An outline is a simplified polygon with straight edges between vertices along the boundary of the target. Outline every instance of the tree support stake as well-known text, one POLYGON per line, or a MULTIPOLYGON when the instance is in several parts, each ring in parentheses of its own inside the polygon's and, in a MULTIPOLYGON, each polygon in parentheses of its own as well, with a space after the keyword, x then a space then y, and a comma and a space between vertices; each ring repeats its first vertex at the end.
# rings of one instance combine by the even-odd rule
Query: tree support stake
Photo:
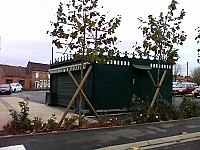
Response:
POLYGON ((57 127, 58 129, 60 127, 62 123, 65 118, 65 117, 69 111, 70 109, 70 108, 74 102, 76 98, 78 95, 78 94, 81 90, 81 89, 87 78, 92 69, 92 64, 87 71, 85 75, 77 89, 70 102, 68 105, 68 106, 65 111, 57 127))
MULTIPOLYGON (((80 90, 80 92, 83 97, 90 108, 96 117, 98 120, 99 118, 99 117, 94 108, 90 102, 85 94, 84 94, 83 90, 80 90)), ((77 87, 78 89, 79 85, 69 70, 68 72, 67 72, 70 77, 73 81, 74 83, 77 87)))
MULTIPOLYGON (((160 86, 157 86, 152 76, 150 71, 147 71, 148 74, 152 82, 154 87, 157 88, 160 86)), ((163 99, 163 98, 160 92, 158 93, 160 98, 163 99)))
POLYGON ((167 70, 165 70, 160 81, 159 85, 158 85, 154 96, 150 106, 148 110, 147 114, 149 117, 150 111, 152 109, 156 99, 158 95, 163 82, 167 72, 167 70))

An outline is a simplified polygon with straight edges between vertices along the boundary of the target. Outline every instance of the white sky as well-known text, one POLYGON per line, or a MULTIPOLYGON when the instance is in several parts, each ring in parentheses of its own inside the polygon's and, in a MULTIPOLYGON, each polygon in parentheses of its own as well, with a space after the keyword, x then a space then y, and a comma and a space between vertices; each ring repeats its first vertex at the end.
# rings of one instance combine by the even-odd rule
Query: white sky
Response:
MULTIPOLYGON (((31 61, 49 64, 51 57, 51 37, 45 33, 51 29, 50 22, 55 19, 54 15, 57 10, 60 0, 0 0, 0 30, 1 42, 0 63, 15 65, 26 66, 28 61, 31 61)), ((161 11, 167 12, 167 6, 170 4, 171 0, 124 0, 99 0, 99 5, 104 6, 103 10, 110 11, 109 15, 113 17, 118 14, 122 16, 122 22, 116 33, 118 38, 122 42, 118 44, 119 51, 127 51, 131 53, 133 51, 132 46, 137 42, 142 42, 142 32, 138 28, 140 24, 137 18, 141 17, 146 20, 147 16, 151 14, 155 16, 159 15, 161 11)), ((194 39, 197 34, 195 30, 200 24, 200 8, 199 10, 200 0, 178 0, 179 4, 177 5, 179 12, 183 8, 185 9, 186 13, 181 29, 185 31, 188 36, 184 46, 180 47, 179 54, 181 58, 178 63, 182 65, 183 71, 182 71, 185 76, 186 64, 189 61, 189 69, 191 70, 200 65, 196 63, 197 55, 197 50, 200 45, 197 45, 194 39)), ((61 0, 66 1, 68 0, 61 0)))

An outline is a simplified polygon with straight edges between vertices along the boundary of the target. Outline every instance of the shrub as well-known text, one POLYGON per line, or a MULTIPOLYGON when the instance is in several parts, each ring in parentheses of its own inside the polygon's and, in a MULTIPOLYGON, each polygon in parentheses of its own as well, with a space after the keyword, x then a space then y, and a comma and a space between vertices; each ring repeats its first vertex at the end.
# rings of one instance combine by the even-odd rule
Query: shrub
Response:
POLYGON ((12 120, 7 123, 7 124, 3 126, 3 130, 1 134, 4 135, 8 135, 25 134, 43 132, 50 132, 56 130, 57 128, 58 121, 55 119, 57 118, 54 113, 51 118, 47 120, 47 123, 43 123, 40 117, 34 117, 34 119, 32 120, 28 118, 29 114, 29 108, 28 103, 29 99, 27 98, 23 100, 21 100, 19 101, 19 105, 21 109, 19 113, 16 111, 12 109, 9 109, 10 115, 12 116, 12 120))
POLYGON ((153 122, 162 120, 164 121, 174 119, 178 119, 180 118, 180 114, 179 111, 174 108, 174 106, 165 100, 161 99, 157 99, 155 103, 153 108, 150 111, 150 113, 148 117, 147 112, 148 110, 150 105, 149 101, 145 101, 140 99, 141 98, 132 98, 132 105, 131 110, 132 116, 132 120, 135 124, 136 123, 153 122))
MULTIPOLYGON (((63 126, 65 130, 69 130, 73 129, 76 125, 76 121, 79 119, 78 116, 74 116, 70 117, 66 117, 64 120, 64 125, 63 126)), ((83 121, 83 118, 82 119, 83 121)))
POLYGON ((198 102, 194 100, 190 97, 183 97, 183 99, 180 105, 179 106, 180 111, 183 117, 184 118, 188 118, 200 116, 200 106, 199 102, 198 102))
POLYGON ((18 113, 14 110, 13 109, 9 109, 10 115, 12 116, 12 120, 8 122, 4 127, 3 125, 3 128, 7 135, 8 134, 22 134, 27 133, 25 132, 29 130, 29 131, 33 130, 33 128, 31 124, 31 120, 28 118, 29 112, 28 101, 29 99, 27 98, 23 100, 21 100, 19 101, 19 105, 21 108, 20 112, 18 113))
POLYGON ((57 130, 58 121, 56 119, 58 118, 54 115, 56 114, 52 114, 51 118, 47 120, 47 123, 44 123, 43 127, 44 126, 43 130, 49 132, 51 132, 57 130))
POLYGON ((107 126, 108 116, 108 114, 104 114, 104 115, 99 116, 98 122, 98 126, 103 127, 103 126, 107 126))

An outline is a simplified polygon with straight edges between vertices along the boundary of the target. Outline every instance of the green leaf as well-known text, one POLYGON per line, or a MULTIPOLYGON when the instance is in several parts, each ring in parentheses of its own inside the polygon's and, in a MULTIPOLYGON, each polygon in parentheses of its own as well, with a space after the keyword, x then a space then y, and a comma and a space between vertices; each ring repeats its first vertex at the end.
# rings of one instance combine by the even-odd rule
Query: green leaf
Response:
POLYGON ((180 38, 182 40, 180 41, 185 41, 186 39, 182 34, 180 38))
POLYGON ((82 18, 82 15, 81 14, 77 14, 78 17, 81 18, 82 18))
POLYGON ((90 14, 90 18, 94 17, 95 15, 96 17, 96 13, 95 12, 91 12, 90 14))
POLYGON ((174 43, 176 43, 177 39, 175 38, 171 41, 174 43))

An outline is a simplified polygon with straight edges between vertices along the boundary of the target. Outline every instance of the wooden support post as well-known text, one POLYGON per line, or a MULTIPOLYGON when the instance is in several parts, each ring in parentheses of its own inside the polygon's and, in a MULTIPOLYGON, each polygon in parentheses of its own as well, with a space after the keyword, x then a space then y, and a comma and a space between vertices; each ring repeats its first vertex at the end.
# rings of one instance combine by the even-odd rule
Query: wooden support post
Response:
POLYGON ((65 117, 69 111, 70 109, 70 108, 74 102, 76 97, 77 97, 79 92, 80 92, 81 89, 89 74, 92 69, 92 64, 87 71, 84 77, 76 91, 71 100, 69 104, 68 105, 68 106, 65 111, 57 127, 58 129, 60 127, 62 123, 65 118, 65 117))
MULTIPOLYGON (((83 97, 90 108, 96 117, 98 120, 99 118, 99 117, 92 105, 85 94, 84 94, 83 90, 80 90, 80 92, 83 97)), ((69 70, 68 72, 67 72, 70 77, 73 81, 74 83, 77 87, 78 89, 79 85, 69 70)))
MULTIPOLYGON (((147 71, 148 74, 152 82, 154 87, 157 88, 157 86, 152 76, 150 71, 147 71)), ((163 99, 162 95, 159 93, 161 92, 158 93, 160 98, 163 99)))
POLYGON ((150 113, 151 108, 152 109, 154 104, 159 92, 165 77, 167 72, 167 70, 165 70, 160 81, 159 85, 158 85, 154 96, 150 106, 148 110, 147 115, 151 114, 150 113))

